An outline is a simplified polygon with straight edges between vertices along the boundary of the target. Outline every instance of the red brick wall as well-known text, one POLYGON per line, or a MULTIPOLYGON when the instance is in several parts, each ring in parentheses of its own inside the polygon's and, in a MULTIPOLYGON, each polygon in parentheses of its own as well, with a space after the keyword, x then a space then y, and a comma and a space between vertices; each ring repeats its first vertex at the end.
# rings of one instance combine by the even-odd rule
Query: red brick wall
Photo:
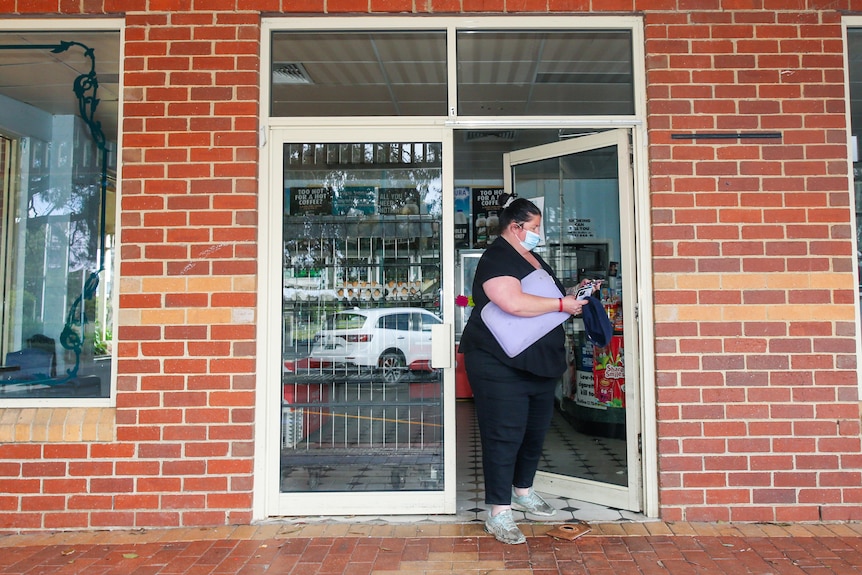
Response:
MULTIPOLYGON (((717 9, 728 2, 691 2, 700 10, 645 13, 654 263, 660 498, 664 520, 747 521, 802 521, 862 519, 862 463, 856 374, 853 265, 855 235, 850 219, 841 16, 835 11, 717 9), (778 132, 781 140, 682 140, 671 137, 696 132, 778 132)), ((735 2, 742 8, 762 3, 735 2)))
MULTIPOLYGON (((853 257, 855 242, 849 211, 840 16, 834 3, 823 13, 801 1, 789 11, 786 0, 735 1, 671 0, 518 2, 517 12, 642 12, 646 21, 652 222, 661 515, 666 520, 792 521, 862 519, 862 463, 856 378, 853 257), (671 135, 695 132, 780 131, 781 140, 677 140, 671 135)), ((0 13, 34 15, 127 12, 122 167, 119 359, 115 442, 72 443, 39 442, 0 444, 0 529, 213 525, 250 522, 252 498, 257 223, 260 15, 256 12, 513 12, 506 0, 413 3, 394 0, 100 0, 0 0, 0 13)))
MULTIPOLYGON (((205 2, 212 10, 190 11, 191 1, 137 2, 163 12, 129 13, 126 17, 124 96, 120 220, 121 241, 116 424, 116 442, 0 444, 0 530, 214 525, 248 523, 252 517, 256 336, 255 332, 257 235, 260 15, 253 12, 220 11, 226 2, 205 2)), ((17 2, 20 11, 47 12, 57 10, 57 3, 17 2)), ((76 14, 99 3, 60 2, 60 11, 76 14)), ((107 9, 136 5, 125 1, 105 3, 107 9)))
MULTIPOLYGON (((117 440, 137 445, 127 464, 130 479, 126 516, 109 519, 120 525, 188 525, 242 523, 251 520, 254 401, 257 209, 260 21, 259 14, 200 11, 127 15, 126 21, 121 240, 120 357, 117 400, 117 440)), ((163 9, 189 10, 188 2, 163 2, 163 9)))

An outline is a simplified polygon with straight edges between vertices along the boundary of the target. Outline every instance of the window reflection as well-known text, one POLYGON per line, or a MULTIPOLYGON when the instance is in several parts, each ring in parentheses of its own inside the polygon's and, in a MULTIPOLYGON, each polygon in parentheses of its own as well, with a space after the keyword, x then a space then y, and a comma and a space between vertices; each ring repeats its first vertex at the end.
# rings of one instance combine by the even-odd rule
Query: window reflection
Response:
POLYGON ((112 261, 114 226, 113 210, 115 191, 114 144, 105 141, 104 125, 112 142, 116 131, 116 88, 107 82, 97 88, 93 78, 118 78, 119 35, 115 32, 19 32, 0 33, 0 63, 19 63, 15 66, 4 66, 4 87, 0 87, 0 151, 2 174, 0 193, 0 272, 3 307, 0 323, 0 399, 48 397, 108 397, 110 388, 112 261), (83 88, 82 97, 97 99, 104 106, 82 105, 73 92, 73 84, 83 88), (49 51, 44 46, 61 46, 49 51))
POLYGON ((291 144, 285 145, 283 314, 284 320, 281 469, 282 491, 437 490, 443 486, 441 373, 431 368, 431 326, 441 323, 440 286, 440 226, 442 211, 440 143, 291 144))

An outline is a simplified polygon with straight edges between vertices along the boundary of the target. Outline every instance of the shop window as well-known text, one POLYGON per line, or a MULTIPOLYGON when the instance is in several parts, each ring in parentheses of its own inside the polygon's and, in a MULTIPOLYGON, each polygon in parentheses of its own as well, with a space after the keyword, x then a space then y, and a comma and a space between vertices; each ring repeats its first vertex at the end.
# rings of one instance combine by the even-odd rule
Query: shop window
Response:
POLYGON ((111 305, 113 281, 112 248, 115 235, 115 174, 119 61, 119 33, 98 31, 56 31, 48 32, 0 32, 0 67, 4 71, 0 92, 0 167, 3 171, 0 192, 0 290, 3 301, 0 322, 0 402, 6 399, 108 397, 110 391, 113 313, 111 305))
MULTIPOLYGON (((629 115, 635 114, 632 33, 627 30, 463 30, 457 32, 457 114, 466 116, 629 115)), ((271 113, 272 117, 417 116, 448 116, 446 40, 445 31, 401 31, 362 32, 326 31, 276 32, 272 36, 271 113)))

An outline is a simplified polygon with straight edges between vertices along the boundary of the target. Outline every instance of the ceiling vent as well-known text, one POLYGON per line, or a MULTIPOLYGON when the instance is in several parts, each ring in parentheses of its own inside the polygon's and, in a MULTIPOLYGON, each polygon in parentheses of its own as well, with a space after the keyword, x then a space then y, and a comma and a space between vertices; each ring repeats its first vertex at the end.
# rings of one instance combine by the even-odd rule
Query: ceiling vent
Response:
POLYGON ((272 78, 273 84, 281 85, 290 84, 313 84, 311 79, 303 65, 299 63, 274 63, 272 70, 272 78))
POLYGON ((491 131, 470 130, 465 132, 465 142, 484 141, 514 141, 515 137, 515 130, 491 131))

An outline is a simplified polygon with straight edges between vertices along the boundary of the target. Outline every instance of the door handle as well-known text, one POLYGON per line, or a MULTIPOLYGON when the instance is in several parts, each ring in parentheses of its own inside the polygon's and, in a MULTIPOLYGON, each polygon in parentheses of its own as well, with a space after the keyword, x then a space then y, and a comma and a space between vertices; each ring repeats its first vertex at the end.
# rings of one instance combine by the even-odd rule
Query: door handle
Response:
POLYGON ((432 325, 432 332, 431 367, 437 369, 451 368, 454 360, 454 328, 453 324, 442 323, 432 325))

